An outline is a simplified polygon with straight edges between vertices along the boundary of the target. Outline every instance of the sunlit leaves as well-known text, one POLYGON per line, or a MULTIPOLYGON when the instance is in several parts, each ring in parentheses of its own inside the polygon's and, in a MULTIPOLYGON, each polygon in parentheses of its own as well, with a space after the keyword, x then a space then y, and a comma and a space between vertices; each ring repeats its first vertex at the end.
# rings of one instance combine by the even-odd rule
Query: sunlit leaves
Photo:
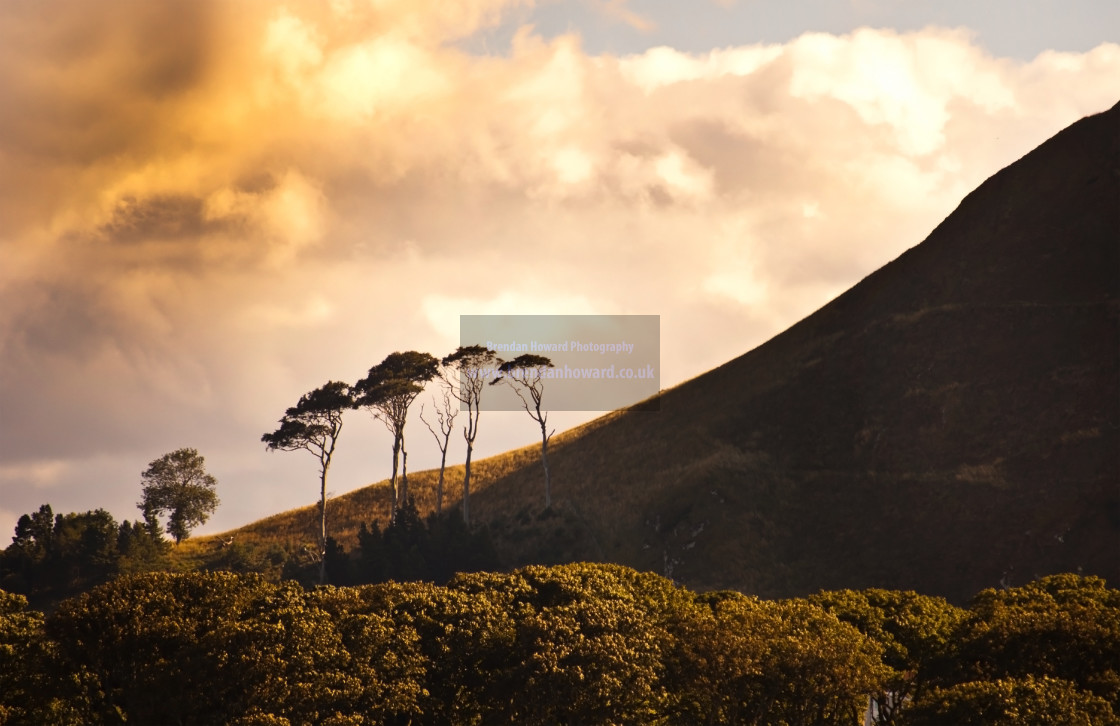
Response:
POLYGON ((0 590, 0 724, 13 723, 32 720, 37 689, 42 687, 41 675, 35 666, 41 666, 45 644, 42 635, 42 614, 27 610, 27 598, 0 590))
POLYGON ((881 692, 874 694, 880 724, 893 724, 900 709, 911 699, 919 696, 938 667, 949 656, 957 629, 968 615, 965 611, 950 604, 942 598, 922 595, 911 591, 869 589, 861 591, 847 590, 823 592, 813 596, 808 600, 831 612, 843 621, 853 625, 883 648, 883 663, 895 670, 881 692))
POLYGON ((842 724, 851 722, 866 706, 867 695, 880 689, 891 671, 881 662, 881 649, 851 626, 806 601, 770 602, 729 594, 682 613, 674 628, 679 646, 671 661, 677 712, 681 719, 712 723, 842 724))
POLYGON ((1014 590, 982 592, 966 613, 936 598, 880 590, 826 592, 807 600, 765 601, 731 592, 695 595, 660 577, 613 565, 575 564, 458 575, 443 587, 421 582, 313 589, 228 573, 154 574, 123 577, 64 603, 45 620, 19 597, 0 591, 0 723, 183 723, 372 725, 377 724, 777 724, 797 726, 859 723, 870 698, 895 693, 898 708, 875 714, 880 724, 1116 724, 1114 703, 1117 593, 1095 578, 1053 577, 1014 590), (900 692, 893 689, 914 681, 924 688, 900 692))
POLYGON ((59 644, 61 661, 66 669, 89 674, 83 685, 83 699, 89 703, 90 720, 113 722, 120 713, 141 721, 164 722, 182 717, 202 721, 202 716, 221 708, 220 662, 207 656, 204 637, 223 621, 237 618, 271 586, 259 580, 219 573, 184 576, 162 573, 122 578, 64 603, 47 622, 47 633, 59 644))
POLYGON ((1107 701, 1080 690, 1071 682, 1058 679, 1027 677, 1022 679, 1001 679, 993 681, 974 681, 928 692, 904 713, 902 723, 906 726, 942 726, 946 724, 957 726, 1037 726, 1041 724, 1062 724, 1066 726, 1118 726, 1120 722, 1107 701))
POLYGON ((1002 591, 986 590, 977 595, 970 606, 971 616, 960 632, 959 680, 985 680, 1032 675, 1065 679, 1111 703, 1114 709, 1120 709, 1120 591, 1107 588, 1103 579, 1066 574, 1042 578, 1025 586, 1002 591))

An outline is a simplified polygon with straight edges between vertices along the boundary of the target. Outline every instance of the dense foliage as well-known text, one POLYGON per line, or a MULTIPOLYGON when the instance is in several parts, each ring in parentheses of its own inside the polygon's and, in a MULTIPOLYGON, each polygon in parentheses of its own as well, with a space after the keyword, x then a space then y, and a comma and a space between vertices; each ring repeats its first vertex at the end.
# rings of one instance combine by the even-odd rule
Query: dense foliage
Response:
POLYGON ((472 530, 459 518, 452 515, 441 517, 433 514, 422 520, 412 500, 408 500, 397 512, 392 522, 383 531, 376 521, 360 527, 358 535, 358 548, 352 553, 333 543, 327 551, 327 571, 331 584, 342 585, 421 580, 444 583, 457 573, 499 568, 499 562, 486 529, 472 530))
POLYGON ((44 504, 36 512, 22 515, 17 523, 11 545, 0 553, 0 588, 26 596, 39 606, 46 606, 102 583, 121 573, 139 572, 165 568, 168 545, 158 531, 139 521, 117 523, 109 512, 99 509, 82 513, 54 514, 50 504, 44 504))
POLYGON ((881 724, 1117 724, 1120 652, 1120 594, 1097 579, 1062 574, 1011 590, 982 592, 966 610, 920 595, 879 590, 828 592, 808 599, 765 601, 731 592, 694 594, 657 575, 613 565, 576 564, 455 576, 444 586, 418 582, 306 589, 292 581, 273 583, 256 574, 155 572, 122 576, 69 600, 47 616, 29 609, 23 597, 0 591, 0 724, 195 723, 264 724, 859 724, 872 699, 896 698, 897 709, 874 709, 881 724))
POLYGON ((220 502, 215 491, 217 479, 205 471, 205 458, 194 448, 182 448, 154 460, 142 474, 142 499, 138 506, 144 514, 145 522, 150 530, 155 531, 160 527, 158 519, 161 515, 167 514, 168 520, 166 528, 177 544, 188 537, 191 529, 206 522, 220 502))

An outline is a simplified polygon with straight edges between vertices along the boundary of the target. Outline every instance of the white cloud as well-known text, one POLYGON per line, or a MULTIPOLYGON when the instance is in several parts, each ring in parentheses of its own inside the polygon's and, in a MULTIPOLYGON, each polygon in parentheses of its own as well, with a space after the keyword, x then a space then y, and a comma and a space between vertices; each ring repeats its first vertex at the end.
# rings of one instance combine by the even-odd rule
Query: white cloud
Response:
POLYGON ((640 55, 626 57, 619 60, 619 70, 625 79, 641 88, 647 94, 664 86, 683 82, 719 78, 725 76, 747 76, 781 56, 784 49, 778 44, 713 50, 705 56, 696 56, 663 46, 653 48, 640 55))
POLYGON ((963 98, 991 112, 1014 107, 1015 101, 1012 90, 1001 72, 1001 62, 983 58, 982 53, 968 42, 968 34, 963 32, 930 30, 922 34, 898 35, 888 31, 863 29, 845 37, 817 34, 804 35, 791 45, 796 58, 790 91, 792 96, 811 100, 828 97, 840 100, 852 107, 868 125, 884 124, 891 127, 901 154, 920 155, 934 152, 944 144, 943 129, 949 118, 948 104, 955 98, 963 98))
POLYGON ((448 296, 439 294, 426 295, 420 305, 430 326, 448 340, 459 341, 455 344, 473 344, 466 341, 460 341, 459 319, 461 315, 582 315, 609 314, 602 307, 598 308, 588 299, 579 295, 543 295, 538 291, 507 289, 490 298, 448 296))
POLYGON ((316 67, 322 62, 323 56, 320 39, 314 29, 299 18, 282 9, 267 25, 262 50, 265 55, 273 57, 283 72, 286 80, 297 84, 307 71, 316 67))

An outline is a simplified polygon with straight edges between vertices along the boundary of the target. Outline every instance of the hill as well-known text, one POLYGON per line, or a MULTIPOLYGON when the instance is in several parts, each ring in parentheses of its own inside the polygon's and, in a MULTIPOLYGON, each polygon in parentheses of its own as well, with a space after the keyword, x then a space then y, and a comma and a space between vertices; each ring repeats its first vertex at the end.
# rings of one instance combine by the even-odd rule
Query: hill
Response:
MULTIPOLYGON (((1069 570, 1120 578, 1120 105, 1072 125, 977 188, 926 239, 800 323, 737 359, 659 395, 659 411, 617 411, 557 437, 550 449, 555 503, 551 511, 541 512, 541 471, 532 446, 479 462, 472 513, 491 530, 509 565, 589 559, 615 562, 666 574, 695 589, 731 588, 768 597, 801 595, 827 587, 912 589, 960 600, 987 586, 1020 584, 1041 575, 1069 570)), ((362 521, 385 516, 388 498, 383 482, 333 501, 334 528, 346 541, 362 521)), ((261 541, 298 535, 315 514, 309 507, 248 526, 241 535, 261 541)), ((424 496, 433 473, 413 474, 414 490, 424 496)))

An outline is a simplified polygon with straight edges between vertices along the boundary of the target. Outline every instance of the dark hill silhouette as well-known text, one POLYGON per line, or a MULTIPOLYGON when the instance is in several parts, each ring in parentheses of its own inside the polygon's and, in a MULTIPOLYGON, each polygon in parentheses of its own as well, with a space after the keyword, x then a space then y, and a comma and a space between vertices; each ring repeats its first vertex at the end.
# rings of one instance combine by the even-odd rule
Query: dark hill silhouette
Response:
MULTIPOLYGON (((1039 575, 1075 570, 1120 579, 1120 105, 1072 125, 974 190, 926 239, 809 317, 749 353, 660 395, 658 412, 620 411, 559 435, 550 446, 554 507, 543 512, 543 475, 533 446, 477 463, 479 491, 471 498, 475 519, 487 523, 510 565, 583 559, 607 560, 668 574, 692 588, 732 588, 769 597, 802 595, 823 588, 874 586, 939 594, 960 601, 984 587, 1021 584, 1039 575)), ((362 518, 384 517, 388 499, 383 483, 339 497, 334 525, 344 540, 362 518)), ((262 538, 312 516, 309 507, 244 528, 262 538)), ((422 509, 426 503, 427 472, 412 475, 422 509)))
MULTIPOLYGON (((593 540, 571 555, 603 558, 663 571, 694 587, 731 587, 770 596, 799 595, 824 587, 912 588, 960 599, 999 582, 1020 584, 1037 574, 1080 570, 1120 580, 1120 153, 1120 104, 1107 112, 1081 120, 981 185, 925 240, 811 316, 753 351, 661 395, 659 413, 629 412, 607 418, 552 448, 555 489, 593 540)), ((539 472, 531 467, 501 478, 477 497, 479 514, 539 497, 539 472)), ((524 559, 548 555, 546 542, 524 555, 524 559)), ((499 534, 511 525, 508 514, 496 522, 499 534)))

